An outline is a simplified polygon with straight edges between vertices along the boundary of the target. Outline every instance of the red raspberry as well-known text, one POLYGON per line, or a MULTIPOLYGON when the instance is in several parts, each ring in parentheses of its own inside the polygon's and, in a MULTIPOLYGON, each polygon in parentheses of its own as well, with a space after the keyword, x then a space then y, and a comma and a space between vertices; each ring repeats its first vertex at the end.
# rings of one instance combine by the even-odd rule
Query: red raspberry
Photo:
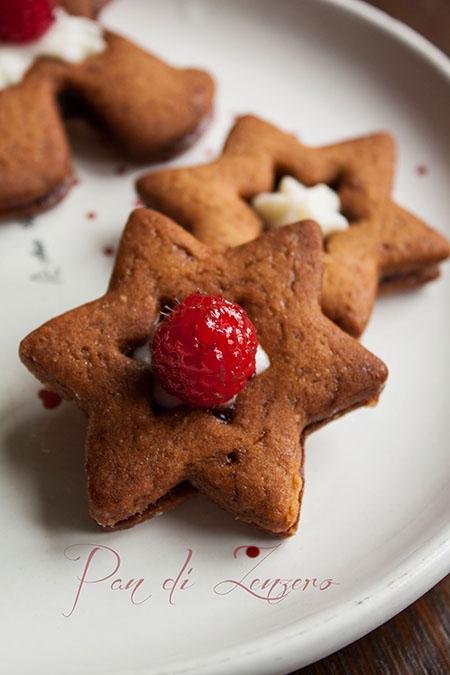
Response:
POLYGON ((53 2, 50 0, 0 0, 0 41, 19 43, 26 43, 36 40, 46 32, 54 20, 53 13, 53 2))
POLYGON ((255 371, 255 358, 258 342, 255 328, 244 309, 219 296, 211 296, 195 293, 176 306, 169 316, 158 326, 153 339, 152 348, 152 366, 165 390, 176 397, 193 406, 212 408, 230 401, 244 386, 255 371))

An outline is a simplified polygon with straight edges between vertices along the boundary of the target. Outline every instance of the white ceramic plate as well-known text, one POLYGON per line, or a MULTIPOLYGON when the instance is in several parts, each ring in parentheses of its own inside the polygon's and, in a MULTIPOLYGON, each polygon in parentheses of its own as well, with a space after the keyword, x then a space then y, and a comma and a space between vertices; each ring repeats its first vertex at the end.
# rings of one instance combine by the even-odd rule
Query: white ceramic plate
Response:
MULTIPOLYGON (((113 262, 101 249, 115 244, 135 198, 132 185, 136 170, 118 176, 117 161, 92 137, 74 131, 74 146, 81 183, 60 206, 27 225, 13 221, 1 227, 2 265, 0 271, 2 294, 0 509, 1 554, 0 657, 3 672, 43 674, 90 673, 200 674, 284 673, 319 658, 366 633, 413 601, 447 573, 449 561, 450 464, 447 457, 450 439, 449 335, 450 273, 422 290, 379 301, 364 342, 390 366, 390 379, 378 408, 358 411, 318 432, 307 442, 306 485, 299 533, 287 542, 271 541, 197 497, 173 512, 129 531, 105 534, 97 530, 86 515, 82 461, 85 420, 69 403, 46 411, 37 396, 39 386, 17 361, 17 341, 47 318, 102 294, 113 262), (286 586, 285 598, 276 600, 285 587, 276 579, 318 579, 286 586), (246 556, 247 544, 262 548, 258 558, 246 556), (77 601, 76 593, 90 554, 90 564, 77 601), (190 550, 193 556, 180 574, 190 550)), ((414 33, 363 4, 345 0, 228 1, 202 0, 172 1, 116 0, 104 13, 105 22, 178 64, 194 63, 209 68, 218 80, 217 117, 199 144, 175 163, 201 162, 219 149, 235 113, 254 112, 300 134, 305 143, 323 143, 383 128, 394 132, 400 148, 395 198, 446 232, 450 209, 448 161, 449 69, 445 57, 414 33), (418 164, 428 167, 428 175, 419 175, 418 164)))

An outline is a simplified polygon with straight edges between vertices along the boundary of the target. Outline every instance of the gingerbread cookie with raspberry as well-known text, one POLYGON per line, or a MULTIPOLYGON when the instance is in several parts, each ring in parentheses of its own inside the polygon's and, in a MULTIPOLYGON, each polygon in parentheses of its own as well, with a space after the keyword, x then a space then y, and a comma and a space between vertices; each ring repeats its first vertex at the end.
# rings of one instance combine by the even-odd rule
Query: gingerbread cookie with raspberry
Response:
POLYGON ((71 155, 58 102, 68 96, 79 113, 94 121, 117 143, 123 155, 134 160, 147 162, 168 158, 186 149, 201 133, 211 114, 215 83, 207 73, 196 69, 180 69, 170 66, 119 35, 103 30, 100 24, 85 17, 68 15, 61 7, 53 9, 48 0, 18 0, 15 4, 0 0, 0 164, 1 168, 0 195, 0 217, 38 212, 50 207, 63 197, 73 182, 71 155))
POLYGON ((320 305, 322 254, 322 235, 318 224, 309 221, 269 232, 247 244, 222 252, 213 251, 166 217, 154 211, 139 209, 132 214, 123 234, 108 291, 103 297, 53 319, 22 340, 20 358, 37 378, 65 398, 73 401, 89 415, 86 456, 90 513, 103 527, 128 527, 170 507, 194 488, 241 520, 278 536, 287 536, 296 531, 303 488, 303 442, 307 433, 348 411, 377 400, 388 372, 383 363, 323 315, 320 305))
POLYGON ((208 164, 189 168, 163 170, 146 174, 136 183, 139 193, 146 203, 177 220, 203 242, 220 250, 246 242, 260 235, 265 227, 275 227, 307 218, 314 218, 322 227, 325 248, 322 305, 326 314, 353 336, 359 336, 367 325, 378 288, 390 289, 421 284, 438 276, 438 263, 449 255, 449 246, 444 237, 393 201, 391 195, 395 164, 394 142, 389 134, 377 134, 315 149, 301 144, 296 138, 253 116, 244 116, 234 124, 220 158, 208 164))

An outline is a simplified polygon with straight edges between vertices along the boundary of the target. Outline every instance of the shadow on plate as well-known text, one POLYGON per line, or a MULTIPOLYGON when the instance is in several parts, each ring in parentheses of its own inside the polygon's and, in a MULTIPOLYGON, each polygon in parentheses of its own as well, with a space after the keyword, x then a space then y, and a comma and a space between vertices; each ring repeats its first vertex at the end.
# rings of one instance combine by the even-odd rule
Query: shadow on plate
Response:
POLYGON ((225 537, 244 544, 262 540, 271 541, 275 539, 257 529, 235 519, 231 514, 220 508, 201 495, 195 494, 182 504, 162 516, 169 524, 173 523, 183 531, 195 533, 196 529, 202 537, 209 538, 219 533, 225 537))
MULTIPOLYGON (((35 495, 36 507, 34 517, 49 531, 66 530, 88 534, 102 534, 102 529, 95 524, 88 514, 86 492, 86 477, 84 467, 84 441, 86 430, 86 416, 74 407, 63 403, 59 409, 49 411, 43 410, 37 415, 9 430, 6 436, 6 450, 8 462, 12 468, 13 478, 21 491, 35 495)), ((201 535, 207 537, 220 532, 226 537, 237 538, 252 542, 257 538, 270 539, 263 533, 240 522, 202 496, 195 494, 172 511, 162 515, 162 519, 167 521, 168 531, 170 526, 194 532, 198 530, 201 535)), ((149 535, 153 520, 149 520, 135 527, 139 530, 147 528, 149 535)))
POLYGON ((69 530, 88 533, 99 531, 88 515, 86 496, 86 478, 84 468, 84 439, 86 427, 86 417, 73 407, 63 404, 59 409, 50 411, 44 410, 39 414, 10 429, 6 436, 6 450, 8 462, 12 468, 14 479, 19 489, 35 496, 36 507, 35 516, 47 530, 69 530))

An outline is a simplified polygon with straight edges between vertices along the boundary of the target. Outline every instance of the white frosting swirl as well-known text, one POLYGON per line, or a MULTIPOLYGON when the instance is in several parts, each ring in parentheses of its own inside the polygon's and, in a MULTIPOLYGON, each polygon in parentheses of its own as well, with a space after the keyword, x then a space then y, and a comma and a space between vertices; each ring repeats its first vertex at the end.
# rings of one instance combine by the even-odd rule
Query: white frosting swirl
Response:
POLYGON ((28 69, 33 65, 34 61, 41 57, 51 57, 71 63, 78 63, 90 56, 103 52, 107 47, 100 24, 84 17, 71 16, 62 9, 57 7, 54 11, 55 19, 46 33, 39 39, 28 44, 0 43, 0 89, 19 83, 23 78, 28 69))

